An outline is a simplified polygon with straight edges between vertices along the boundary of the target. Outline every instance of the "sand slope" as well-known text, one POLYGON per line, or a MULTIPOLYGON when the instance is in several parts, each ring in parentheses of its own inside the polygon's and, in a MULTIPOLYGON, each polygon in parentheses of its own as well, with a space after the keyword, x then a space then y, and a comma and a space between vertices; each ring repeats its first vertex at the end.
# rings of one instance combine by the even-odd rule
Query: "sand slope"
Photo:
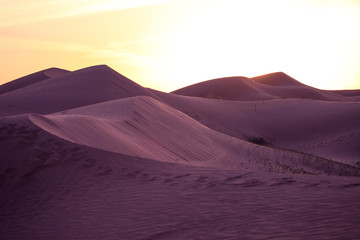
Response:
POLYGON ((228 100, 264 100, 284 98, 298 98, 319 100, 332 101, 344 101, 349 100, 345 96, 331 92, 319 90, 305 85, 297 81, 284 73, 273 73, 253 78, 237 77, 223 78, 211 80, 195 84, 172 92, 172 93, 181 95, 219 99, 228 100))
POLYGON ((159 239, 356 239, 360 234, 359 228, 360 166, 360 103, 354 99, 352 94, 329 93, 308 87, 281 73, 272 74, 253 79, 235 77, 201 83, 195 87, 184 88, 204 95, 195 97, 164 93, 142 87, 105 66, 96 66, 72 72, 64 72, 44 77, 45 72, 0 87, 8 90, 0 95, 0 239, 159 239), (295 93, 310 91, 313 98, 325 98, 320 100, 296 98, 295 93), (218 94, 239 100, 229 101, 213 99, 218 94), (220 90, 214 95, 205 95, 214 89, 220 90), (280 98, 280 94, 289 94, 292 98, 280 98), (273 100, 255 100, 269 97, 273 100), (252 101, 240 101, 241 97, 252 101))
POLYGON ((353 164, 357 163, 360 156, 359 150, 360 142, 360 102, 354 102, 317 101, 305 99, 282 99, 266 101, 223 101, 207 99, 199 99, 174 95, 158 93, 156 94, 169 104, 192 117, 210 128, 228 135, 248 141, 254 139, 264 138, 264 145, 309 153, 336 160, 343 161, 353 164))
POLYGON ((271 86, 282 86, 280 87, 289 86, 296 86, 300 87, 305 86, 305 85, 291 77, 286 74, 282 72, 274 72, 276 73, 272 73, 259 76, 251 78, 255 82, 271 86))
POLYGON ((62 75, 54 77, 29 85, 25 85, 13 91, 5 93, 0 95, 0 107, 2 114, 10 115, 35 112, 38 113, 50 113, 87 105, 119 98, 149 94, 147 90, 111 69, 105 65, 101 65, 83 69, 62 75))
POLYGON ((29 116, 30 120, 36 125, 52 134, 68 141, 87 146, 128 155, 152 159, 160 161, 173 162, 177 161, 199 163, 211 160, 215 158, 215 156, 226 155, 228 149, 223 148, 218 144, 211 141, 211 136, 217 133, 203 126, 193 119, 184 114, 161 103, 149 97, 134 97, 97 104, 87 107, 67 111, 66 113, 49 115, 45 116, 33 114, 29 116))
POLYGON ((266 99, 270 99, 274 97, 268 94, 260 89, 256 87, 256 83, 252 82, 250 79, 243 77, 229 77, 231 78, 226 78, 211 80, 193 85, 177 90, 171 93, 182 95, 216 99, 235 100, 249 100, 266 99))
POLYGON ((360 101, 360 90, 333 90, 329 92, 344 96, 355 101, 360 101))
POLYGON ((0 94, 1 94, 21 88, 25 87, 32 84, 54 77, 63 75, 67 73, 69 73, 69 71, 57 68, 50 68, 45 70, 44 70, 25 76, 10 82, 4 84, 0 86, 0 94))
POLYGON ((1 130, 0 148, 7 158, 1 158, 0 204, 1 208, 0 221, 2 239, 182 239, 194 239, 202 237, 209 239, 232 239, 291 238, 295 235, 300 238, 315 239, 321 238, 332 239, 346 238, 355 239, 359 233, 357 225, 360 220, 358 212, 359 184, 358 178, 302 175, 296 174, 263 174, 258 171, 248 171, 196 165, 158 161, 109 152, 66 141, 35 126, 27 119, 22 117, 3 120, 1 130))

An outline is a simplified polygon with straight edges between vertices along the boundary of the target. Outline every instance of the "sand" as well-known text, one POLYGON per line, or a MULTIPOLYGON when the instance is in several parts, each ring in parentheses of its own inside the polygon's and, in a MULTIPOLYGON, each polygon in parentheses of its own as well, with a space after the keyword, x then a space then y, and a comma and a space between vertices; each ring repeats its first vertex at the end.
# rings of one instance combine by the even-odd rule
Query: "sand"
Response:
POLYGON ((72 72, 56 69, 44 70, 0 86, 0 239, 355 239, 359 236, 360 212, 360 104, 357 91, 328 91, 311 88, 282 73, 275 73, 254 78, 234 77, 207 81, 169 93, 144 88, 106 66, 100 65, 72 72))

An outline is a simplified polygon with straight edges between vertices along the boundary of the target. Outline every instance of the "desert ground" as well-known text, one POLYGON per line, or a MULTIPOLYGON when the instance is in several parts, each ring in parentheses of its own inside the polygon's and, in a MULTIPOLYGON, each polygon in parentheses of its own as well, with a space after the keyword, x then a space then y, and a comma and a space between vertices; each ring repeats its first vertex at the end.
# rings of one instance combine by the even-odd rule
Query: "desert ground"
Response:
POLYGON ((74 71, 52 68, 31 74, 0 86, 0 239, 21 239, 25 240, 56 239, 126 239, 152 240, 171 239, 327 239, 360 239, 360 90, 321 90, 305 85, 281 72, 251 78, 241 77, 230 77, 206 81, 167 93, 142 87, 104 64, 74 71))

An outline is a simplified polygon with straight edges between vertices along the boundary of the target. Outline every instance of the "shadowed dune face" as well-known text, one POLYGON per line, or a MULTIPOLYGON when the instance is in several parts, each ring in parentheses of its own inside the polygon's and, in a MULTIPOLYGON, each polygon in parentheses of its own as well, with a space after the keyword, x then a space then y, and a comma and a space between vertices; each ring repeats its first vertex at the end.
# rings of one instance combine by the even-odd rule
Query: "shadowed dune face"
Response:
POLYGON ((263 84, 273 86, 306 86, 286 74, 282 72, 275 72, 277 73, 273 73, 260 76, 251 78, 254 81, 263 84))
POLYGON ((69 73, 69 71, 57 68, 50 68, 45 70, 34 73, 20 78, 0 86, 0 94, 3 94, 17 89, 22 88, 35 83, 54 77, 63 75, 69 73))
POLYGON ((167 163, 104 151, 72 143, 45 132, 35 126, 31 126, 26 119, 16 119, 16 124, 2 125, 0 132, 7 131, 7 140, 0 140, 0 149, 10 149, 16 146, 17 151, 7 155, 7 164, 0 165, 0 203, 1 209, 0 222, 2 239, 35 239, 60 239, 66 238, 77 239, 96 239, 100 236, 115 240, 120 238, 133 239, 194 239, 204 237, 211 239, 233 239, 245 237, 259 239, 265 236, 275 238, 280 236, 292 239, 294 235, 308 239, 329 238, 339 238, 356 239, 359 232, 356 226, 359 220, 358 207, 358 178, 320 176, 285 174, 260 174, 256 172, 247 172, 174 163, 167 163))
POLYGON ((251 101, 266 100, 284 98, 298 98, 331 101, 347 101, 348 99, 342 95, 334 93, 328 91, 324 91, 307 86, 297 81, 284 73, 278 72, 252 78, 239 77, 223 78, 211 80, 192 85, 172 92, 179 95, 201 97, 228 100, 242 100, 251 101))
POLYGON ((210 128, 228 135, 247 141, 251 141, 251 139, 263 139, 264 145, 272 147, 290 149, 308 153, 348 163, 354 164, 358 161, 359 155, 359 151, 355 149, 355 145, 359 146, 360 106, 358 102, 349 102, 321 101, 306 99, 281 99, 265 101, 223 101, 201 98, 186 97, 182 96, 157 93, 160 98, 175 108, 185 113, 210 128))
POLYGON ((207 81, 175 91, 176 95, 158 92, 144 88, 104 65, 100 65, 70 72, 53 68, 34 74, 50 77, 32 84, 33 77, 15 90, 0 95, 2 115, 34 113, 45 114, 62 111, 60 114, 46 116, 30 115, 31 120, 45 130, 72 142, 105 150, 118 152, 139 157, 160 159, 163 161, 186 160, 187 149, 201 143, 194 152, 205 155, 199 158, 215 159, 219 152, 230 153, 235 148, 233 140, 227 140, 217 132, 248 142, 267 146, 295 150, 355 165, 358 154, 356 145, 359 128, 358 104, 343 96, 312 88, 304 85, 283 73, 274 73, 253 78, 232 77, 207 81), (308 92, 313 97, 324 98, 328 101, 318 101, 289 98, 260 102, 253 100, 285 95, 296 96, 308 92), (154 153, 168 143, 175 144, 178 138, 162 134, 161 128, 169 129, 176 136, 182 136, 183 142, 161 150, 162 154, 154 153), (208 98, 233 99, 245 99, 254 101, 215 101, 208 98), (209 155, 202 150, 211 145, 209 155), (230 148, 224 147, 226 140, 231 142, 230 148), (181 94, 201 97, 192 99, 181 94), (335 101, 337 95, 342 101, 335 101), (156 144, 147 146, 145 142, 156 144), (147 98, 133 96, 152 96, 147 98), (183 153, 178 156, 180 148, 183 153), (216 140, 211 138, 217 134, 216 140), (146 137, 146 141, 138 140, 146 137), (138 152, 138 147, 144 149, 138 152), (196 129, 203 129, 199 133, 196 129), (104 136, 102 140, 97 136, 104 136), (75 134, 77 129, 82 129, 75 134), (151 131, 150 125, 154 127, 151 131))
POLYGON ((33 84, 23 86, 15 90, 0 95, 0 108, 3 109, 2 114, 6 114, 10 115, 28 113, 51 113, 97 103, 115 99, 141 95, 149 95, 148 90, 135 83, 104 65, 100 65, 83 69, 62 75, 54 74, 54 70, 47 70, 40 74, 45 76, 45 72, 54 77, 46 78, 46 81, 39 81, 33 84))
POLYGON ((360 101, 360 90, 333 90, 328 92, 333 93, 344 96, 355 101, 360 101))
POLYGON ((165 162, 174 162, 183 164, 198 165, 212 167, 237 169, 242 171, 249 170, 258 170, 274 172, 300 172, 304 171, 315 174, 340 174, 341 168, 348 169, 350 175, 360 175, 360 170, 333 162, 332 167, 328 168, 327 160, 299 153, 293 153, 276 149, 267 148, 225 135, 210 129, 179 111, 150 97, 135 97, 120 100, 116 100, 87 107, 71 110, 63 113, 44 116, 40 115, 28 115, 31 122, 40 128, 60 138, 77 144, 118 153, 165 162))
POLYGON ((102 64, 73 72, 56 69, 48 69, 0 86, 0 139, 0 239, 134 239, 356 239, 360 234, 358 226, 360 219, 359 189, 360 163, 360 102, 356 100, 357 92, 324 91, 305 86, 283 73, 275 73, 254 78, 234 77, 211 80, 177 90, 172 94, 144 88, 102 64))
POLYGON ((255 87, 257 86, 249 79, 244 77, 231 77, 229 78, 217 79, 211 80, 180 89, 173 92, 174 94, 190 96, 208 98, 224 100, 244 100, 265 99, 269 99, 273 97, 255 87))

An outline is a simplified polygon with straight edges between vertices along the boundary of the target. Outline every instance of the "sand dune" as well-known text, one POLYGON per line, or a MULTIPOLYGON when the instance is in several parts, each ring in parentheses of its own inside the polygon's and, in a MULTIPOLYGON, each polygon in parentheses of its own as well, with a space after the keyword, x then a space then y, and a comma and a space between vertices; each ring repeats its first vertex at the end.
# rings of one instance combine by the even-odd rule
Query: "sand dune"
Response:
POLYGON ((67 73, 69 73, 69 71, 57 68, 51 68, 49 69, 44 70, 25 76, 20 78, 2 85, 0 87, 0 94, 1 94, 18 89, 22 88, 35 83, 54 77, 63 75, 67 73))
POLYGON ((282 72, 276 72, 274 73, 266 74, 264 75, 251 78, 254 81, 263 84, 273 86, 282 86, 280 87, 289 86, 305 86, 305 85, 291 77, 286 74, 282 72))
POLYGON ((342 95, 331 92, 319 90, 303 84, 283 73, 274 73, 252 78, 239 77, 223 78, 211 80, 192 85, 172 92, 172 93, 180 95, 200 97, 228 100, 246 100, 250 101, 261 100, 266 100, 284 98, 298 98, 329 101, 347 101, 349 99, 342 95))
POLYGON ((71 110, 63 114, 56 114, 44 116, 40 115, 30 115, 29 118, 34 124, 43 129, 56 136, 74 143, 108 151, 120 153, 133 156, 168 162, 177 162, 175 161, 198 163, 209 161, 220 155, 226 155, 228 149, 224 148, 210 140, 212 135, 217 134, 188 116, 157 101, 149 97, 134 97, 97 104, 87 107, 71 110))
POLYGON ((53 77, 30 85, 26 84, 13 91, 1 94, 0 97, 0 109, 3 109, 2 114, 10 115, 37 112, 35 113, 50 113, 111 100, 121 98, 149 94, 147 90, 106 66, 102 65, 83 69, 62 75, 53 77))
POLYGON ((274 97, 268 94, 255 86, 257 85, 249 79, 244 77, 229 77, 231 78, 226 78, 211 80, 180 89, 173 92, 175 94, 207 98, 229 100, 249 100, 270 99, 274 97))
POLYGON ((45 116, 32 114, 28 116, 32 123, 44 130, 58 137, 74 143, 121 154, 167 162, 173 162, 203 166, 244 170, 261 170, 276 172, 299 172, 304 171, 315 174, 348 174, 340 173, 342 168, 348 169, 350 175, 360 175, 356 169, 338 162, 332 162, 336 168, 328 168, 326 159, 305 155, 306 161, 301 160, 302 154, 268 148, 230 137, 210 129, 184 114, 150 97, 134 97, 97 104, 68 111, 61 114, 54 114, 45 116), (276 158, 277 162, 263 156, 270 155, 276 158), (309 163, 310 158, 314 163, 309 163))
POLYGON ((350 99, 353 99, 355 101, 359 101, 360 99, 360 90, 333 90, 329 92, 344 96, 350 99))
POLYGON ((258 239, 356 239, 359 235, 360 161, 360 102, 355 100, 356 92, 325 91, 308 87, 280 72, 253 78, 233 77, 208 81, 184 88, 171 94, 144 88, 106 66, 100 65, 72 72, 55 69, 45 70, 0 86, 0 173, 0 239, 258 239), (306 93, 308 98, 297 97, 306 93))
POLYGON ((187 114, 210 128, 234 137, 248 141, 254 138, 264 138, 264 144, 269 146, 294 150, 318 155, 326 158, 343 161, 353 164, 358 163, 359 155, 360 106, 359 102, 348 102, 318 101, 302 99, 283 99, 264 101, 222 101, 207 99, 196 99, 189 97, 157 93, 166 102, 170 105, 187 114))

